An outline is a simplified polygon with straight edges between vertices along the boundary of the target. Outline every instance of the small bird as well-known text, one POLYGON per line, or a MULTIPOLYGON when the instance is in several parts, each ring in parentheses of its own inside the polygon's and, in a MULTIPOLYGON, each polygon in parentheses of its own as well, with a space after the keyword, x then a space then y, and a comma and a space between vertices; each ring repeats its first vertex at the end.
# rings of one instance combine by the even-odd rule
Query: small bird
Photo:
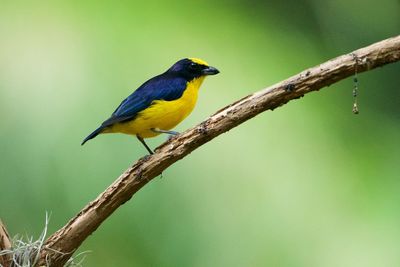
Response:
POLYGON ((203 60, 196 58, 185 58, 177 62, 165 72, 148 80, 137 89, 121 103, 108 119, 103 122, 98 128, 84 139, 81 145, 100 134, 107 133, 122 133, 132 135, 136 135, 137 139, 143 144, 150 154, 154 153, 145 142, 144 138, 154 137, 162 133, 173 135, 177 135, 179 133, 171 130, 191 113, 197 101, 199 89, 203 81, 206 76, 218 74, 219 70, 209 65, 203 60))

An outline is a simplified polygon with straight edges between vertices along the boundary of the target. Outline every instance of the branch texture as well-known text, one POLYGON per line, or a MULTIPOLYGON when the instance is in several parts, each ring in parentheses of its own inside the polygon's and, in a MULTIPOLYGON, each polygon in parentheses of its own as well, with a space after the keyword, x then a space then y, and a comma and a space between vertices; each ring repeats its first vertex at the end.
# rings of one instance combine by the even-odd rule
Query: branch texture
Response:
POLYGON ((96 230, 105 219, 113 213, 116 209, 127 201, 141 188, 171 165, 184 157, 200 146, 266 110, 272 110, 287 103, 288 101, 299 98, 306 94, 320 89, 352 75, 356 72, 364 72, 400 60, 400 35, 379 42, 345 55, 340 56, 315 67, 310 68, 279 83, 245 97, 219 111, 198 125, 177 136, 158 147, 155 154, 142 158, 127 170, 111 185, 93 201, 84 208, 62 228, 48 238, 45 245, 46 249, 42 253, 42 264, 46 256, 51 262, 51 266, 62 266, 88 236, 96 230))
MULTIPOLYGON (((12 246, 10 237, 6 228, 4 224, 0 218, 0 251, 9 250, 10 250, 12 246)), ((11 256, 8 254, 3 254, 5 255, 0 255, 0 266, 6 267, 10 266, 11 260, 11 256)))

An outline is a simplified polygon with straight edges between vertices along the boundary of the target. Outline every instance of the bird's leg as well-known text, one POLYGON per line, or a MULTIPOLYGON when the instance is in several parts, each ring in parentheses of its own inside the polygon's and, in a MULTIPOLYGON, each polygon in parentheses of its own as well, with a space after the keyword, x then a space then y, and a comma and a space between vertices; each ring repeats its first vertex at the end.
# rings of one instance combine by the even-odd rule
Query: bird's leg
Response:
POLYGON ((143 138, 138 135, 136 135, 137 139, 143 144, 150 154, 154 154, 154 153, 148 146, 145 142, 143 138))
POLYGON ((168 138, 166 139, 169 140, 174 136, 178 135, 179 133, 180 132, 173 131, 163 130, 156 128, 151 128, 151 132, 152 131, 156 133, 162 133, 169 134, 168 138))
POLYGON ((151 128, 150 130, 156 133, 163 133, 171 135, 175 135, 174 136, 179 134, 179 132, 174 131, 164 130, 156 128, 151 128))

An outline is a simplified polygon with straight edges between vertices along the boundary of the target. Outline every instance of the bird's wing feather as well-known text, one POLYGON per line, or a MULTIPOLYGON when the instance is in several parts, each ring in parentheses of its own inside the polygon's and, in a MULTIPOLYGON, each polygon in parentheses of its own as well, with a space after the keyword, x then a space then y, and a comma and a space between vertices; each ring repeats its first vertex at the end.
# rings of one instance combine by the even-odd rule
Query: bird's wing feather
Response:
POLYGON ((165 73, 148 80, 122 102, 113 113, 110 118, 103 122, 102 127, 107 127, 117 123, 134 119, 139 112, 149 107, 154 100, 162 100, 171 101, 180 98, 186 88, 186 80, 180 77, 172 76, 165 73))

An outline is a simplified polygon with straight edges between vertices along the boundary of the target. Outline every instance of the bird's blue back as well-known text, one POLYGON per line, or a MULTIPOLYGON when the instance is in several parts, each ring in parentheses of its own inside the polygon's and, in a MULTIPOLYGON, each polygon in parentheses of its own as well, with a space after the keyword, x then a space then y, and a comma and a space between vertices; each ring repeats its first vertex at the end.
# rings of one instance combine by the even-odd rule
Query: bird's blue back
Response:
POLYGON ((185 78, 173 73, 166 72, 149 80, 143 84, 129 96, 124 100, 121 103, 113 113, 110 118, 102 123, 102 127, 107 127, 116 123, 128 121, 134 119, 139 112, 149 107, 154 100, 161 100, 170 101, 178 99, 182 96, 186 88, 187 82, 185 78))

